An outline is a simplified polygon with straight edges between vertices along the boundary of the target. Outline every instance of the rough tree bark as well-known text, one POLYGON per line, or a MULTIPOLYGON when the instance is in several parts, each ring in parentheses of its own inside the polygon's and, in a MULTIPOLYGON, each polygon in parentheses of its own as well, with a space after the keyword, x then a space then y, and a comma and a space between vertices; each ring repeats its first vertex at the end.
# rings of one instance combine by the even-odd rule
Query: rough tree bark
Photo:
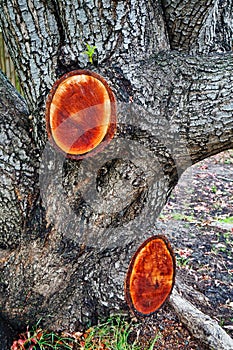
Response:
POLYGON ((124 299, 124 279, 131 257, 139 244, 156 232, 156 219, 183 171, 192 164, 233 146, 233 96, 232 13, 232 1, 208 0, 204 5, 201 1, 150 0, 107 1, 35 0, 0 0, 0 21, 5 40, 17 69, 24 92, 25 100, 17 94, 4 76, 0 74, 1 156, 0 160, 2 175, 0 209, 1 213, 0 232, 2 270, 1 275, 1 294, 2 316, 16 329, 23 328, 28 321, 43 317, 47 325, 57 330, 66 328, 73 330, 112 311, 128 309, 124 299), (79 68, 87 68, 101 74, 108 82, 115 94, 118 105, 118 124, 116 136, 104 151, 84 161, 68 160, 54 150, 47 141, 44 116, 46 99, 54 81, 64 73, 79 68), (86 43, 97 46, 94 65, 90 65, 84 53, 86 43))

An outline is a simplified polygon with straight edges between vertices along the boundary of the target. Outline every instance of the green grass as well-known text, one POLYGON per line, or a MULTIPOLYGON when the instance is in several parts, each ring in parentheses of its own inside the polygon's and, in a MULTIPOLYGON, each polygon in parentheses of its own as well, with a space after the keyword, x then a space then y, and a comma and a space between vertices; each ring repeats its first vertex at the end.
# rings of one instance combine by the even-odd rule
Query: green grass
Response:
POLYGON ((183 221, 192 222, 196 219, 191 215, 187 215, 179 213, 173 213, 172 216, 173 219, 179 221, 183 221))
POLYGON ((218 222, 222 223, 233 224, 233 216, 228 217, 223 219, 218 219, 218 222))
POLYGON ((217 188, 214 184, 211 189, 212 193, 216 193, 217 192, 217 188))
MULTIPOLYGON (((79 349, 86 350, 94 350, 98 349, 109 350, 141 350, 141 345, 140 347, 139 341, 135 335, 135 329, 136 325, 127 321, 121 316, 112 316, 107 321, 89 329, 84 335, 83 339, 81 342, 82 347, 79 349)), ((154 345, 158 340, 160 338, 160 334, 157 334, 155 338, 148 345, 148 350, 154 350, 154 345)))
POLYGON ((177 266, 182 267, 186 267, 188 264, 190 260, 191 259, 187 258, 177 256, 176 259, 177 266))
POLYGON ((11 347, 11 350, 65 350, 65 349, 69 350, 73 350, 74 339, 65 337, 57 335, 53 332, 49 332, 40 328, 39 329, 39 325, 40 320, 30 331, 28 327, 25 333, 20 334, 18 339, 14 341, 11 347))
MULTIPOLYGON (((74 349, 87 350, 141 350, 140 342, 137 335, 140 325, 128 321, 122 316, 115 315, 109 318, 104 322, 90 328, 82 333, 78 332, 69 334, 69 337, 61 336, 43 329, 39 327, 39 321, 31 330, 27 329, 25 333, 19 335, 18 339, 14 341, 11 350, 63 350, 67 349, 70 350, 74 349)), ((161 336, 159 332, 154 338, 149 340, 143 348, 145 350, 153 350, 155 344, 161 336)))
POLYGON ((136 340, 131 345, 129 342, 129 336, 132 331, 129 323, 128 323, 119 317, 116 318, 109 318, 106 322, 99 325, 90 329, 85 335, 88 335, 85 339, 82 344, 83 345, 82 349, 85 350, 100 349, 105 348, 111 350, 111 349, 118 350, 140 350, 136 340))

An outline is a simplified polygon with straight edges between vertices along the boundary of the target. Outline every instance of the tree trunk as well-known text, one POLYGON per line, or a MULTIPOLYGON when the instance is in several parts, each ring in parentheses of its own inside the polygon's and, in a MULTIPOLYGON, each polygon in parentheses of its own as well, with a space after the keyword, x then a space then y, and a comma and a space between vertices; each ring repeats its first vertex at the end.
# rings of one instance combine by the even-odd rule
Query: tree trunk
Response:
POLYGON ((183 171, 192 164, 233 146, 233 105, 231 101, 233 90, 233 57, 231 52, 207 54, 212 51, 231 51, 232 24, 228 20, 232 7, 231 1, 226 1, 224 10, 219 1, 209 1, 207 6, 202 8, 202 17, 193 16, 197 1, 183 1, 184 7, 177 7, 175 1, 114 1, 79 1, 7 0, 0 3, 0 20, 4 36, 19 74, 26 102, 17 94, 4 77, 0 74, 1 156, 2 180, 1 189, 1 256, 2 266, 1 293, 2 315, 16 328, 23 327, 28 320, 37 320, 43 316, 47 325, 57 330, 67 328, 73 330, 112 311, 129 309, 124 300, 124 281, 130 260, 140 243, 155 233, 160 233, 156 226, 156 219, 183 171), (78 161, 67 159, 48 143, 45 122, 45 102, 52 85, 60 75, 74 69, 87 68, 101 75, 107 80, 117 99, 117 132, 109 146, 93 157, 78 161), (97 50, 93 57, 94 66, 90 64, 84 53, 86 43, 97 46, 97 50), (183 28, 187 27, 187 22, 196 30, 180 31, 176 24, 181 22, 183 28), (182 14, 187 7, 186 21, 182 14))

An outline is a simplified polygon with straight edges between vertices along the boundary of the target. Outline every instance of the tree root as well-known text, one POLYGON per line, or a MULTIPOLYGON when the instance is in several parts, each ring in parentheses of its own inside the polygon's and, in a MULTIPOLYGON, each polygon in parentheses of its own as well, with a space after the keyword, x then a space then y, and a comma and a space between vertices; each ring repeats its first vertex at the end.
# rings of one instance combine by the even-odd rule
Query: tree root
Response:
MULTIPOLYGON (((182 294, 187 295, 187 289, 192 289, 186 286, 182 283, 182 284, 177 281, 176 285, 173 290, 172 294, 169 301, 170 304, 181 321, 187 328, 189 330, 193 337, 207 346, 212 350, 217 350, 221 349, 228 350, 233 350, 233 339, 220 327, 216 321, 209 316, 205 314, 190 302, 182 296, 182 294)), ((195 291, 190 293, 196 294, 194 297, 200 294, 205 302, 206 297, 200 293, 195 291)))

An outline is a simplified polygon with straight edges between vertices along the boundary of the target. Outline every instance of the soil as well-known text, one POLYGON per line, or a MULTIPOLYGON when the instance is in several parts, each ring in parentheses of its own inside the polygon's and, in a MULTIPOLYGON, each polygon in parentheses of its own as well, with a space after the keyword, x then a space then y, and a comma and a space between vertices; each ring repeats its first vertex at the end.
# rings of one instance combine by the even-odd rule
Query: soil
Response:
MULTIPOLYGON (((217 321, 229 335, 233 337, 233 218, 233 151, 231 150, 204 160, 193 166, 184 173, 159 218, 161 229, 170 241, 176 254, 177 266, 177 276, 189 286, 202 293, 208 298, 208 302, 203 304, 198 300, 190 300, 194 305, 217 321)), ((140 332, 142 349, 146 347, 147 340, 159 332, 161 336, 156 343, 154 348, 164 350, 175 349, 203 350, 208 349, 199 341, 195 340, 179 321, 169 305, 165 305, 157 314, 142 321, 140 332)))

